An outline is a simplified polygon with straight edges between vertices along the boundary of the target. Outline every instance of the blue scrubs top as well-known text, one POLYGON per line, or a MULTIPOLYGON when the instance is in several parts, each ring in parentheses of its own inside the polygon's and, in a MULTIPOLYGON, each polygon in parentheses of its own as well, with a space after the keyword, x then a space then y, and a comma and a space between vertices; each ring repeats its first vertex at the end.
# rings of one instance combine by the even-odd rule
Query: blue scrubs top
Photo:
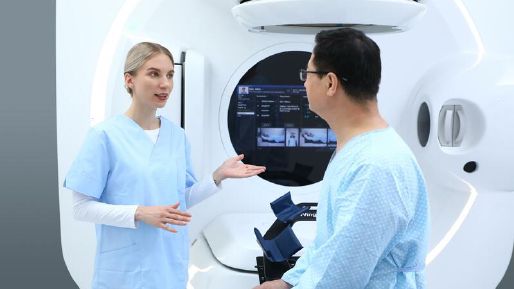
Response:
POLYGON ((316 237, 293 268, 284 274, 282 279, 298 289, 326 289, 330 288, 345 289, 374 289, 425 288, 424 265, 428 242, 429 214, 427 195, 424 178, 413 154, 397 133, 391 127, 362 134, 351 139, 335 156, 328 166, 323 179, 318 208, 316 237))
MULTIPOLYGON (((90 130, 81 150, 71 167, 65 180, 64 186, 69 189, 98 199, 105 203, 119 205, 170 205, 180 201, 180 210, 186 210, 186 188, 192 186, 196 181, 191 168, 190 149, 183 130, 161 116, 161 125, 158 139, 155 145, 139 125, 125 115, 119 115, 111 118, 90 130)), ((188 234, 186 226, 176 226, 177 233, 172 233, 140 222, 135 229, 96 224, 97 247, 92 289, 128 289, 149 288, 181 289, 186 288, 188 260, 188 234)))

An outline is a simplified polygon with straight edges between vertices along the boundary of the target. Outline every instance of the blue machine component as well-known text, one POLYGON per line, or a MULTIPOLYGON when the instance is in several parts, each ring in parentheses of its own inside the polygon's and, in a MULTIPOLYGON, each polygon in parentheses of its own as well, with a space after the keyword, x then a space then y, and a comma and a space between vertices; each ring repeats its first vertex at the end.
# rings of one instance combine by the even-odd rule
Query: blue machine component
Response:
POLYGON ((270 240, 265 240, 262 236, 258 229, 254 228, 255 233, 259 244, 263 250, 264 254, 270 261, 275 262, 282 262, 287 260, 294 254, 303 248, 301 244, 295 235, 291 227, 292 226, 286 226, 274 239, 270 240))
POLYGON ((290 191, 274 201, 270 204, 272 209, 278 220, 282 221, 284 223, 289 223, 292 225, 302 213, 306 212, 310 208, 306 206, 299 207, 295 205, 292 201, 290 191))
POLYGON ((274 201, 270 204, 277 219, 263 237, 258 229, 254 228, 255 235, 260 246, 263 250, 265 257, 272 262, 282 262, 287 260, 294 254, 303 248, 301 244, 292 229, 292 225, 299 219, 301 215, 309 210, 309 206, 297 206, 292 201, 290 191, 274 201))

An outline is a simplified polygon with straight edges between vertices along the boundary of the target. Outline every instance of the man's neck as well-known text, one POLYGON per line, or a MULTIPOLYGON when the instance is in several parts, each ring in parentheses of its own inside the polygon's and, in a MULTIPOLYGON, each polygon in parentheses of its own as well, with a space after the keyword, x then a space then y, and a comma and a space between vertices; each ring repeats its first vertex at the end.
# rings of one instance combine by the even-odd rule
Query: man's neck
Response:
POLYGON ((325 117, 327 122, 336 135, 337 141, 336 151, 340 151, 348 141, 354 137, 363 133, 379 129, 387 128, 388 126, 387 122, 383 119, 378 110, 376 102, 370 102, 365 105, 363 104, 348 104, 339 109, 334 109, 331 114, 325 117))

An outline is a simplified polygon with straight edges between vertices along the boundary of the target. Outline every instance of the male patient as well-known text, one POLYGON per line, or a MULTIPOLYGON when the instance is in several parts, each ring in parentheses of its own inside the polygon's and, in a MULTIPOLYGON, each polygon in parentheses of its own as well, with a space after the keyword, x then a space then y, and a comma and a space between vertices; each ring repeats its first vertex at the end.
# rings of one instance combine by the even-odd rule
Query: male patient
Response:
POLYGON ((347 289, 372 288, 376 289, 425 288, 424 267, 428 238, 429 216, 427 195, 424 178, 413 154, 395 130, 387 124, 378 111, 377 96, 381 75, 380 50, 376 43, 361 32, 350 28, 323 31, 316 35, 316 43, 306 70, 300 71, 300 78, 304 81, 310 108, 327 122, 337 137, 336 152, 326 170, 322 183, 319 199, 316 237, 292 269, 285 273, 281 279, 263 283, 254 289, 276 288, 321 289, 347 289))

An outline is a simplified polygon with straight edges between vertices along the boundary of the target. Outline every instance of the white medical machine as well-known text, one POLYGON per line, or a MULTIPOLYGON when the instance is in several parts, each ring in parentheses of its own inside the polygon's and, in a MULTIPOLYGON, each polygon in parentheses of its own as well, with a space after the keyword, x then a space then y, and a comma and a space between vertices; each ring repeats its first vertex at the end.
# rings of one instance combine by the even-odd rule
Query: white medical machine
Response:
MULTIPOLYGON (((59 178, 61 184, 90 127, 110 116, 122 113, 131 101, 123 86, 123 61, 129 48, 139 41, 155 41, 171 49, 177 63, 173 93, 167 106, 161 113, 184 127, 192 147, 192 157, 198 178, 208 175, 227 157, 244 152, 246 162, 268 166, 265 174, 247 179, 225 181, 220 192, 192 209, 189 289, 251 288, 259 283, 255 260, 263 252, 256 242, 253 227, 265 232, 275 219, 268 203, 289 191, 295 203, 317 201, 321 178, 335 145, 333 134, 324 121, 310 111, 298 70, 305 67, 314 43, 314 34, 320 30, 346 26, 361 29, 377 42, 381 49, 383 72, 378 100, 381 112, 412 148, 427 179, 432 219, 430 247, 426 262, 429 289, 457 288, 478 289, 495 288, 504 275, 512 254, 514 238, 514 181, 510 166, 514 160, 514 135, 511 131, 514 124, 514 45, 509 28, 514 24, 510 13, 514 5, 506 0, 489 3, 474 0, 422 1, 400 0, 258 0, 242 1, 232 0, 144 1, 140 0, 78 1, 58 0, 57 5, 57 111, 59 178)), ((95 241, 93 225, 72 220, 71 192, 60 188, 61 229, 63 255, 72 276, 81 288, 89 288, 92 276, 95 241)), ((313 240, 315 222, 296 223, 293 229, 304 246, 313 240)))

